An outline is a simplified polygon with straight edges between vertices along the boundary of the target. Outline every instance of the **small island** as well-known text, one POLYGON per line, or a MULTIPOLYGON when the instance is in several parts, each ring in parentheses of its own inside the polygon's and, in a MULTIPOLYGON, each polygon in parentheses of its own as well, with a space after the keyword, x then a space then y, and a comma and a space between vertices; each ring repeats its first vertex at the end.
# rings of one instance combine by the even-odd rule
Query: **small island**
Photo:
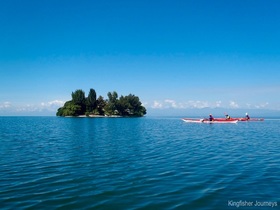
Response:
POLYGON ((109 117, 143 117, 146 113, 146 108, 142 104, 137 96, 130 94, 126 96, 120 96, 119 98, 117 92, 113 91, 107 93, 108 99, 104 99, 101 95, 97 98, 96 92, 94 89, 90 89, 88 96, 89 97, 85 97, 85 91, 79 89, 71 93, 72 100, 65 102, 64 106, 59 108, 55 116, 60 116, 64 117, 73 116, 77 117, 77 116, 100 117, 108 116, 109 117))

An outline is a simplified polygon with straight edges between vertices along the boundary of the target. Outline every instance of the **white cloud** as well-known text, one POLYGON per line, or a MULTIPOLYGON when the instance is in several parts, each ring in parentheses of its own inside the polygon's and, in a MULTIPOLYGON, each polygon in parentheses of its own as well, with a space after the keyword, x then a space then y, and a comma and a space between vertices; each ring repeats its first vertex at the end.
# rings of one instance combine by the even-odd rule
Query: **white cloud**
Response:
POLYGON ((163 107, 162 103, 158 102, 159 101, 154 101, 152 106, 151 107, 156 109, 161 108, 163 107))
POLYGON ((182 109, 188 108, 187 107, 187 103, 183 103, 181 102, 177 104, 177 108, 182 109))
POLYGON ((239 104, 238 102, 234 101, 229 101, 228 104, 222 102, 221 100, 217 101, 213 101, 213 102, 209 101, 191 100, 183 102, 181 101, 179 102, 175 100, 171 99, 167 99, 163 100, 156 100, 152 102, 154 103, 145 103, 144 106, 155 109, 171 109, 169 108, 176 109, 194 109, 215 108, 236 109, 262 109, 269 108, 270 104, 267 102, 258 104, 244 103, 239 104))
POLYGON ((41 112, 44 111, 48 111, 53 112, 57 111, 58 108, 63 106, 65 102, 60 100, 55 100, 47 102, 43 102, 39 105, 41 106, 35 106, 36 109, 41 112))
POLYGON ((42 112, 46 111, 53 112, 57 110, 60 107, 64 105, 64 102, 60 100, 52 100, 54 101, 44 102, 40 103, 39 105, 37 104, 28 104, 16 107, 15 111, 16 110, 18 112, 42 112))
POLYGON ((220 101, 216 101, 215 107, 216 106, 217 108, 221 107, 222 102, 220 101))
POLYGON ((195 101, 179 102, 176 101, 171 99, 165 99, 163 102, 159 101, 154 101, 152 106, 151 107, 151 108, 158 109, 166 109, 171 108, 178 109, 195 108, 202 109, 200 108, 215 107, 220 106, 221 102, 217 102, 216 103, 211 105, 209 102, 205 101, 195 101), (216 104, 218 103, 218 105, 216 104))
POLYGON ((0 109, 7 109, 12 107, 12 106, 11 102, 2 102, 4 103, 0 103, 0 109))
POLYGON ((17 115, 26 114, 31 113, 29 114, 36 113, 40 113, 42 114, 47 113, 51 113, 56 112, 58 108, 64 105, 64 102, 60 100, 52 100, 54 101, 44 102, 43 102, 39 104, 13 104, 10 102, 5 102, 1 103, 0 101, 0 108, 1 114, 12 113, 17 115))
POLYGON ((142 105, 144 106, 148 106, 149 103, 147 102, 143 102, 142 105))
POLYGON ((264 108, 265 108, 270 104, 267 102, 257 105, 255 105, 255 108, 259 109, 264 108))
POLYGON ((55 108, 60 107, 64 105, 64 101, 58 100, 53 100, 55 101, 45 102, 47 103, 43 102, 42 101, 41 106, 47 108, 55 108))
POLYGON ((178 106, 176 102, 176 101, 168 99, 167 99, 163 101, 167 104, 166 105, 170 107, 171 106, 173 108, 178 108, 178 106))
POLYGON ((239 105, 235 102, 234 101, 230 101, 229 107, 230 105, 230 107, 236 109, 234 108, 239 108, 239 105))
POLYGON ((34 112, 42 110, 40 108, 40 106, 33 105, 27 104, 28 105, 24 105, 15 107, 15 111, 18 112, 34 112))
MULTIPOLYGON (((235 101, 230 101, 227 105, 221 101, 204 101, 196 100, 182 101, 178 101, 171 99, 167 99, 163 100, 155 100, 151 103, 147 102, 143 103, 144 107, 155 109, 172 109, 176 110, 185 109, 194 109, 213 108, 240 109, 244 108, 249 109, 263 109, 268 108, 272 105, 267 102, 258 104, 254 104, 248 103, 240 104, 235 101)), ((16 104, 9 102, 0 102, 0 115, 4 115, 8 113, 18 115, 48 115, 52 115, 56 112, 58 108, 64 106, 64 101, 60 100, 53 100, 46 102, 42 102, 38 104, 16 104)))
POLYGON ((209 102, 205 101, 201 101, 197 100, 199 101, 189 101, 187 102, 187 106, 191 108, 196 108, 200 109, 202 108, 206 108, 210 107, 210 106, 209 102))

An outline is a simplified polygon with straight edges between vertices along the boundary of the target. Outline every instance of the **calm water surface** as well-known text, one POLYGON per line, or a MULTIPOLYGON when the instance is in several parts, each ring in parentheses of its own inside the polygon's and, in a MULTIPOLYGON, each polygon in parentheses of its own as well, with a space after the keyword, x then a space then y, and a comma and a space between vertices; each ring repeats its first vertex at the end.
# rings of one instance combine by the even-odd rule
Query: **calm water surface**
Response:
POLYGON ((280 209, 280 120, 271 120, 267 119, 263 122, 240 122, 236 124, 196 124, 186 123, 178 118, 95 118, 17 117, 0 117, 0 209, 7 209, 280 209))

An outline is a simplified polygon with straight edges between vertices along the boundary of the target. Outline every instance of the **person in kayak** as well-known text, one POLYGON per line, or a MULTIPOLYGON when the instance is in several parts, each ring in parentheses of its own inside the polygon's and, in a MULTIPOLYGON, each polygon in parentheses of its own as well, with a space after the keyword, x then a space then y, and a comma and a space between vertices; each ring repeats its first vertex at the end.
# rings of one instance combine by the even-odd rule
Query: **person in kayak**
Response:
POLYGON ((227 114, 225 114, 225 116, 226 120, 228 120, 232 118, 227 114))
POLYGON ((246 120, 249 120, 250 118, 250 117, 247 112, 245 115, 246 120))
POLYGON ((209 114, 209 121, 214 121, 214 116, 213 118, 212 114, 209 114))

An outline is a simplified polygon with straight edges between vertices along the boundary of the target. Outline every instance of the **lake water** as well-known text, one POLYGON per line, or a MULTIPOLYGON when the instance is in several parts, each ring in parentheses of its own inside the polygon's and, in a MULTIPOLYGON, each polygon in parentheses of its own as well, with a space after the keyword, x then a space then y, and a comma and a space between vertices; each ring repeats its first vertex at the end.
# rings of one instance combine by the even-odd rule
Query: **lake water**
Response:
POLYGON ((138 118, 70 118, 45 117, 0 117, 0 209, 7 209, 280 209, 280 120, 267 119, 263 122, 240 122, 236 124, 197 124, 185 123, 179 118, 150 117, 138 118))

